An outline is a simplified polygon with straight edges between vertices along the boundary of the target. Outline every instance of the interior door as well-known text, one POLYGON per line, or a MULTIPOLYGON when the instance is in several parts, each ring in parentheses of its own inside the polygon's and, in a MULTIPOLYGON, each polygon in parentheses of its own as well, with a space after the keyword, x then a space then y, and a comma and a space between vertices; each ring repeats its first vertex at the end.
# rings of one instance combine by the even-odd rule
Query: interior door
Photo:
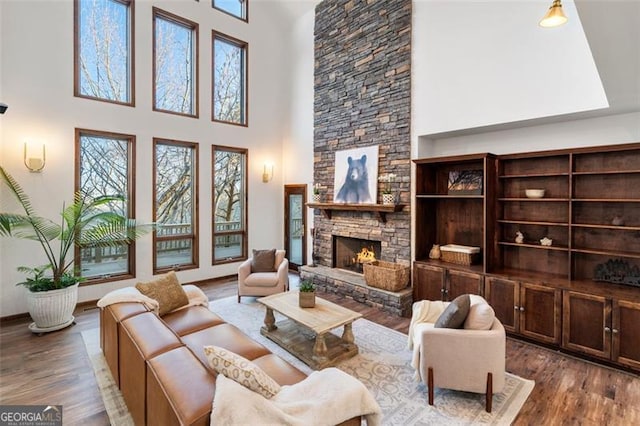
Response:
POLYGON ((307 185, 303 184, 301 185, 285 185, 285 219, 284 229, 285 233, 284 240, 290 269, 297 270, 299 266, 306 264, 307 241, 306 236, 306 222, 305 217, 307 185))

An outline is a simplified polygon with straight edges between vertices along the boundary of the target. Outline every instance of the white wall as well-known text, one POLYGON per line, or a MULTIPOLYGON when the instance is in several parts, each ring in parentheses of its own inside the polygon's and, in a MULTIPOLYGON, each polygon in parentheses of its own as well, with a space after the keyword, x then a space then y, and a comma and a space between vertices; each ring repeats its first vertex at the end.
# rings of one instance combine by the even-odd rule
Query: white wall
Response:
POLYGON ((419 137, 417 158, 432 157, 488 152, 500 155, 505 154, 604 145, 632 143, 640 141, 640 112, 569 121, 510 129, 441 138, 419 137))
POLYGON ((427 135, 496 124, 513 122, 608 107, 608 103, 573 1, 565 0, 563 4, 566 13, 570 18, 568 23, 558 28, 547 29, 537 26, 548 5, 543 1, 416 0, 413 11, 412 69, 413 111, 413 129, 416 135, 427 135))
MULTIPOLYGON (((198 142, 200 146, 199 206, 200 230, 200 269, 179 272, 180 281, 185 282, 236 274, 237 264, 211 267, 211 172, 211 144, 249 148, 249 249, 281 246, 283 231, 282 186, 285 178, 282 160, 283 140, 288 121, 289 84, 283 71, 287 67, 285 22, 274 10, 274 1, 252 1, 248 24, 212 9, 209 1, 166 1, 136 0, 135 5, 135 42, 136 104, 134 108, 73 97, 73 0, 0 1, 1 100, 11 107, 1 118, 0 162, 23 186, 39 212, 47 217, 56 218, 63 201, 72 198, 74 186, 74 128, 82 128, 136 134, 136 218, 143 222, 151 221, 151 171, 152 137, 159 137, 198 142), (151 37, 152 5, 200 23, 199 81, 200 119, 195 119, 151 111, 151 37), (249 128, 211 122, 210 92, 211 32, 214 28, 249 43, 249 128), (41 174, 28 173, 22 164, 22 145, 26 141, 47 143, 47 165, 41 174), (269 184, 261 183, 262 169, 265 160, 274 163, 275 177, 269 184)), ((23 277, 14 270, 19 265, 38 265, 46 262, 32 243, 7 238, 0 240, 0 317, 26 312, 24 289, 14 286, 23 277)), ((137 242, 137 280, 146 280, 152 276, 152 258, 151 235, 137 242)), ((97 299, 110 290, 135 283, 131 280, 80 288, 80 301, 97 299)), ((16 205, 3 190, 0 201, 4 212, 16 205)))
MULTIPOLYGON (((291 90, 290 106, 291 114, 288 132, 283 151, 283 162, 285 169, 285 182, 293 184, 307 184, 307 200, 311 202, 313 183, 313 175, 314 153, 313 149, 314 123, 313 103, 314 99, 314 47, 313 32, 315 17, 314 9, 296 21, 290 32, 290 78, 291 90)), ((307 214, 307 235, 311 235, 310 230, 313 226, 313 209, 305 209, 307 214)), ((311 264, 312 238, 307 238, 307 262, 311 264)))

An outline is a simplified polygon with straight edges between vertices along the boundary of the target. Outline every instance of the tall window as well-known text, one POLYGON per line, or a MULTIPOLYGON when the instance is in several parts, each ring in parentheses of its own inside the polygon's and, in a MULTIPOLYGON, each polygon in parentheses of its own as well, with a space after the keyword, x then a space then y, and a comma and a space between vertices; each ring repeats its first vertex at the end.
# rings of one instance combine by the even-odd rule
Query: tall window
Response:
POLYGON ((227 147, 212 146, 213 176, 213 265, 247 258, 247 218, 246 209, 247 192, 246 188, 247 174, 246 166, 247 162, 247 150, 227 147))
POLYGON ((133 56, 134 48, 133 35, 133 0, 75 0, 74 87, 74 96, 93 98, 118 103, 134 105, 134 85, 133 56))
POLYGON ((154 221, 157 227, 154 236, 154 272, 159 272, 170 269, 184 269, 198 266, 197 219, 197 177, 198 173, 197 160, 198 146, 194 143, 154 139, 154 221))
POLYGON ((212 6, 217 9, 247 22, 248 18, 248 0, 212 0, 212 6))
MULTIPOLYGON (((134 150, 135 136, 80 129, 76 129, 76 154, 77 158, 76 177, 76 189, 93 198, 100 196, 122 196, 122 200, 112 202, 108 205, 109 210, 129 218, 134 218, 134 204, 132 168, 134 161, 134 150)), ((124 244, 112 247, 93 247, 77 250, 76 259, 76 267, 80 269, 81 276, 96 281, 114 279, 121 279, 133 276, 135 270, 134 265, 135 251, 134 243, 124 244)))
POLYGON ((154 86, 153 97, 154 109, 198 117, 198 112, 197 78, 198 24, 192 22, 156 8, 153 8, 153 26, 154 86))
POLYGON ((247 126, 247 58, 248 44, 239 40, 213 31, 213 120, 247 126))

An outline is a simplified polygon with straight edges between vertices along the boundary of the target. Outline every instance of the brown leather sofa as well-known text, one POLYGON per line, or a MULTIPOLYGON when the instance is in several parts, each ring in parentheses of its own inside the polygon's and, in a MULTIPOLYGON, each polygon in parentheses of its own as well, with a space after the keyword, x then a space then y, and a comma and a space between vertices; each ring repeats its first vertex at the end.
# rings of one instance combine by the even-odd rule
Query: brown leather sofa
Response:
MULTIPOLYGON (((232 351, 252 361, 260 367, 280 385, 294 384, 304 379, 307 375, 269 351, 266 347, 250 338, 235 326, 227 323, 220 317, 203 306, 193 306, 172 312, 160 317, 146 309, 142 303, 114 303, 101 309, 101 323, 100 327, 101 347, 113 376, 120 389, 136 425, 209 425, 215 390, 216 373, 209 366, 203 351, 204 345, 217 345, 232 351)), ((340 425, 360 425, 360 417, 348 420, 340 425)))

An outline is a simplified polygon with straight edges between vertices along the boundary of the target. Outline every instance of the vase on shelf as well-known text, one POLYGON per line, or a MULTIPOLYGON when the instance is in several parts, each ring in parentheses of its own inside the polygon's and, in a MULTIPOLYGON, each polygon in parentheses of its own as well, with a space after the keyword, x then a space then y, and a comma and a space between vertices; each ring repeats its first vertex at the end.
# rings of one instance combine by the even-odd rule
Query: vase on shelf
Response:
POLYGON ((395 195, 391 193, 384 193, 383 192, 382 197, 383 204, 388 205, 394 205, 395 203, 395 195))
POLYGON ((312 195, 312 199, 314 203, 319 203, 321 200, 321 195, 319 193, 315 193, 312 195))

